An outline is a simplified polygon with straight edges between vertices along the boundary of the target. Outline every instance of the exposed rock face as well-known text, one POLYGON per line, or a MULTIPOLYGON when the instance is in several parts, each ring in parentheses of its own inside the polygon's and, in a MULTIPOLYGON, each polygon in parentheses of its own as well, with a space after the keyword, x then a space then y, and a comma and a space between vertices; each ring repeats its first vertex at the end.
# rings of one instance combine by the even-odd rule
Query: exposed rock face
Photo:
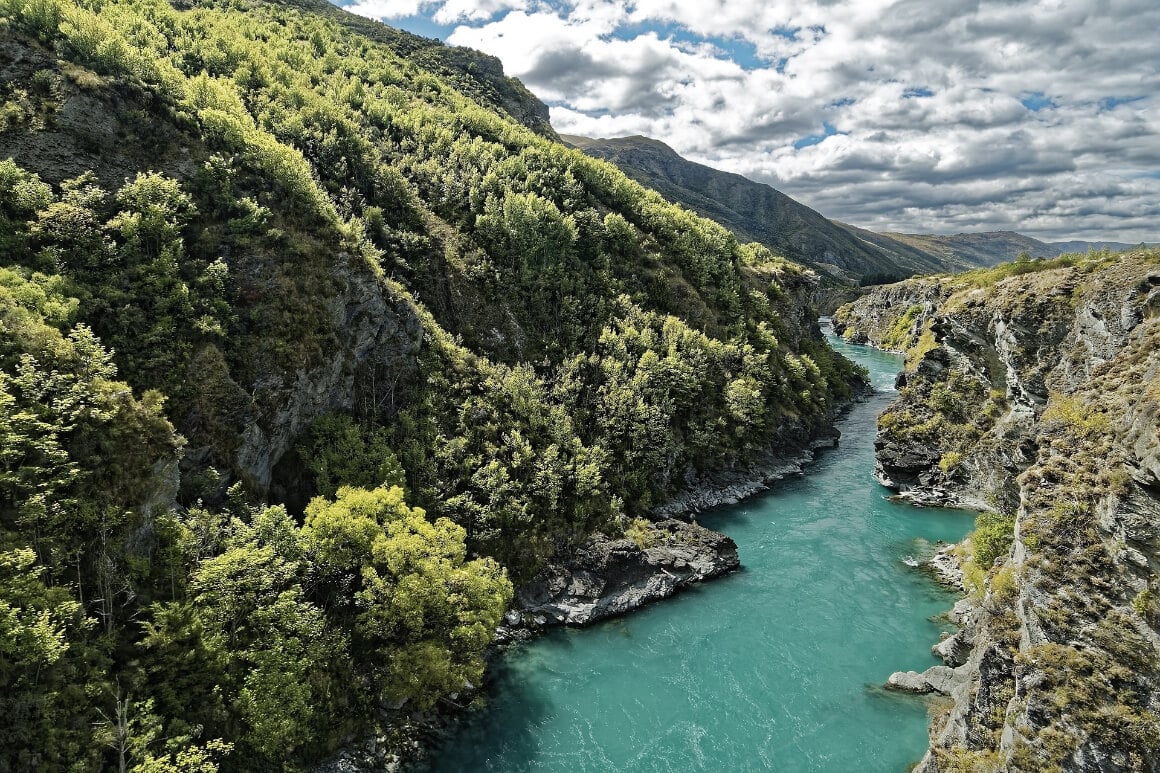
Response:
POLYGON ((879 478, 915 502, 964 504, 995 511, 1000 523, 1014 523, 1013 534, 981 533, 973 537, 965 573, 973 600, 955 608, 964 628, 933 648, 948 667, 891 677, 895 688, 950 694, 954 707, 931 723, 931 749, 918 770, 1151 771, 1160 770, 1160 474, 1160 288, 1160 253, 1144 252, 1113 259, 1066 260, 1052 269, 1032 264, 987 275, 912 281, 876 290, 838 315, 850 336, 878 344, 906 326, 909 368, 900 380, 900 399, 880 418, 878 448, 879 478), (971 558, 972 552, 998 556, 992 566, 971 558))
POLYGON ((853 343, 871 343, 877 347, 894 351, 902 351, 916 341, 923 326, 946 297, 947 291, 938 279, 917 279, 902 283, 876 287, 856 301, 840 308, 832 317, 834 333, 853 343), (906 318, 906 324, 899 324, 906 318))
POLYGON ((934 666, 921 673, 912 671, 906 672, 896 672, 889 677, 886 686, 891 689, 919 694, 934 693, 945 695, 950 695, 958 685, 966 683, 966 677, 955 669, 948 666, 934 666))
POLYGON ((422 324, 412 304, 394 294, 366 266, 352 260, 338 260, 335 273, 339 283, 338 293, 328 302, 338 345, 315 367, 298 371, 288 384, 281 379, 259 386, 256 403, 269 406, 261 419, 246 425, 237 454, 237 465, 253 488, 264 493, 270 485, 273 469, 283 455, 318 416, 330 411, 355 409, 355 399, 390 400, 394 382, 416 370, 415 358, 423 338, 422 324))
POLYGON ((517 592, 517 602, 521 611, 507 620, 510 626, 556 624, 583 625, 630 611, 650 602, 668 597, 684 586, 731 572, 740 566, 736 545, 729 537, 692 523, 675 520, 667 520, 652 524, 642 546, 629 539, 612 540, 601 534, 594 535, 565 560, 550 564, 530 583, 517 592))
POLYGON ((765 457, 743 467, 699 474, 692 470, 687 473, 683 490, 651 512, 654 517, 684 518, 717 507, 735 504, 749 497, 768 489, 777 482, 791 476, 802 474, 804 466, 813 461, 816 451, 837 446, 841 432, 832 427, 825 427, 817 433, 812 441, 800 438, 772 443, 772 448, 801 449, 796 451, 769 452, 765 457))
POLYGON ((940 548, 934 556, 927 561, 927 565, 940 583, 950 586, 959 590, 964 590, 964 579, 962 570, 959 560, 955 555, 956 545, 947 545, 940 548))

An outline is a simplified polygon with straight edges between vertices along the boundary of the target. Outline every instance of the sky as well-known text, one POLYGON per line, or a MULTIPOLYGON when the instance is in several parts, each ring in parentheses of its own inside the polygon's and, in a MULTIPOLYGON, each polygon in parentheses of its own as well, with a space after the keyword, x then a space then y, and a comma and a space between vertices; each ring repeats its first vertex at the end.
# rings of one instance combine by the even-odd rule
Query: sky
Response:
POLYGON ((1046 240, 1160 241, 1160 2, 1151 0, 634 0, 338 0, 350 10, 445 42, 487 51, 550 106, 552 123, 558 132, 603 138, 641 134, 661 140, 689 159, 772 185, 829 217, 880 231, 943 234, 1011 229, 1046 240))

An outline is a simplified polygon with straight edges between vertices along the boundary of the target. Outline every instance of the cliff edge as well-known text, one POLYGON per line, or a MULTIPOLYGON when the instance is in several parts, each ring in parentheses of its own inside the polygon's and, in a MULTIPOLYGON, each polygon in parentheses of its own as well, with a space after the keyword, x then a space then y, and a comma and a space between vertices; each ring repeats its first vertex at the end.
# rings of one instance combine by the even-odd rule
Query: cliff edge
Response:
POLYGON ((918 504, 966 505, 981 510, 975 533, 956 549, 969 601, 957 607, 964 629, 934 649, 951 668, 914 683, 952 698, 931 720, 931 747, 917 770, 1156 771, 1160 763, 1160 425, 1160 252, 1142 251, 1119 255, 1095 254, 1010 264, 953 277, 914 280, 878 289, 837 312, 834 328, 849 339, 907 352, 897 400, 880 418, 877 450, 879 479, 918 504))

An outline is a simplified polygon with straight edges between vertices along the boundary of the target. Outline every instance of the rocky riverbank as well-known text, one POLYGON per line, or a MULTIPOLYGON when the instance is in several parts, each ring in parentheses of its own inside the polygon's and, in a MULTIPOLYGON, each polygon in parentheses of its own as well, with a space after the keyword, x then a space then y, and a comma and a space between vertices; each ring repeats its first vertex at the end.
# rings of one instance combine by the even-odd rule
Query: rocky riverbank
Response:
MULTIPOLYGON (((513 605, 496 631, 496 649, 528 640, 555 625, 583 626, 633 611, 674 594, 692 584, 720 577, 742 568, 736 545, 730 537, 697 524, 692 517, 711 508, 733 504, 766 490, 787 477, 801 474, 818 452, 838 446, 840 433, 833 424, 852 403, 868 394, 868 386, 830 413, 819 427, 811 430, 801 425, 783 427, 770 446, 784 450, 770 453, 743 468, 698 475, 690 471, 683 491, 651 513, 653 520, 637 523, 631 531, 634 538, 615 538, 598 533, 556 557, 531 581, 518 588, 513 605)), ((467 685, 464 692, 444 701, 431 712, 408 712, 406 707, 384 707, 382 726, 389 729, 371 739, 353 740, 317 769, 315 773, 392 773, 425 768, 428 749, 436 745, 452 731, 463 709, 473 701, 479 686, 467 685)))
POLYGON ((687 585, 726 574, 740 567, 736 544, 729 537, 691 522, 669 519, 640 526, 633 532, 635 539, 613 539, 601 534, 594 535, 561 561, 550 564, 532 581, 518 590, 515 609, 509 612, 497 635, 499 643, 520 637, 521 633, 553 625, 585 625, 629 612, 654 601, 666 598, 687 585))
POLYGON ((743 468, 734 470, 722 470, 700 475, 691 472, 686 479, 686 487, 668 502, 654 509, 652 516, 662 518, 685 518, 718 507, 733 505, 766 490, 785 478, 802 474, 806 465, 813 461, 817 451, 836 447, 841 434, 831 426, 824 429, 805 447, 793 454, 772 453, 743 468))
MULTIPOLYGON (((950 622, 959 627, 958 631, 948 636, 932 647, 932 653, 944 661, 945 665, 932 667, 920 673, 915 671, 895 672, 888 679, 885 686, 890 689, 917 694, 935 693, 946 696, 952 696, 955 690, 969 683, 969 673, 963 668, 970 656, 970 643, 966 636, 967 631, 966 624, 977 606, 967 597, 959 600, 947 616, 950 622)), ((958 556, 960 545, 943 545, 924 565, 937 582, 966 594, 962 564, 958 556)))
POLYGON ((849 339, 907 351, 908 368, 899 381, 899 399, 880 417, 877 450, 879 479, 915 503, 969 505, 984 511, 975 534, 956 551, 968 600, 955 608, 962 629, 934 648, 947 665, 891 676, 891 686, 916 692, 938 692, 952 699, 931 720, 931 746, 918 771, 1157 771, 1160 765, 1160 390, 1160 255, 1154 251, 1115 256, 1096 255, 1010 265, 953 277, 916 280, 878 289, 836 314, 836 328, 849 339))

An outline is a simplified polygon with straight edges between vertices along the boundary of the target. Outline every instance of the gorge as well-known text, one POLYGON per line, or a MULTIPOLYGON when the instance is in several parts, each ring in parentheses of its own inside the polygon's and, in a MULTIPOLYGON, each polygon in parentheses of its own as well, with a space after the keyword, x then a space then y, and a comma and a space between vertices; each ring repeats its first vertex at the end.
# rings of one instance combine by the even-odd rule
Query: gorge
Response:
POLYGON ((930 646, 955 628, 941 618, 956 600, 923 570, 905 562, 930 555, 938 541, 957 541, 969 531, 974 519, 969 513, 917 508, 887 500, 888 491, 873 480, 875 417, 896 395, 891 389, 902 358, 831 338, 838 351, 869 368, 876 391, 838 422, 843 435, 837 449, 823 451, 803 474, 777 483, 769 493, 698 516, 697 521, 735 539, 744 568, 658 605, 587 628, 559 630, 504 652, 493 666, 494 682, 445 744, 432 750, 432 771, 751 770, 755 769, 900 771, 921 757, 926 744, 927 701, 882 690, 891 671, 935 665, 930 646))
POLYGON ((951 277, 919 279, 876 289, 838 313, 835 326, 849 338, 907 351, 907 364, 898 401, 879 419, 878 476, 911 501, 933 504, 963 503, 983 510, 976 532, 958 553, 974 606, 964 630, 945 651, 958 683, 945 689, 954 699, 932 723, 932 747, 920 770, 1156 770, 1160 762, 1160 605, 1157 601, 1157 523, 1160 516, 1160 346, 1160 253, 1151 249, 1118 254, 1095 252, 1040 261, 1023 261, 951 277))
MULTIPOLYGON (((770 188, 694 165, 652 140, 632 139, 655 178, 562 143, 543 104, 491 56, 392 29, 317 0, 0 0, 0 771, 186 773, 313 770, 371 738, 370 770, 395 770, 410 720, 477 693, 494 643, 531 639, 500 654, 477 703, 428 761, 441 770, 752 768, 959 771, 1157 771, 1160 733, 1158 555, 1160 540, 1160 275, 1156 250, 1053 257, 863 289, 879 279, 982 262, 1027 241, 1009 233, 895 239, 831 222, 770 188), (961 631, 941 617, 955 600, 917 564, 975 528, 942 562, 958 565, 968 596, 961 631), (817 310, 859 296, 834 317, 841 338, 821 335, 817 310), (886 681, 939 697, 884 691, 886 681), (818 451, 805 477, 795 466, 818 451)), ((812 145, 787 144, 786 153, 848 141, 834 127, 812 145)))

